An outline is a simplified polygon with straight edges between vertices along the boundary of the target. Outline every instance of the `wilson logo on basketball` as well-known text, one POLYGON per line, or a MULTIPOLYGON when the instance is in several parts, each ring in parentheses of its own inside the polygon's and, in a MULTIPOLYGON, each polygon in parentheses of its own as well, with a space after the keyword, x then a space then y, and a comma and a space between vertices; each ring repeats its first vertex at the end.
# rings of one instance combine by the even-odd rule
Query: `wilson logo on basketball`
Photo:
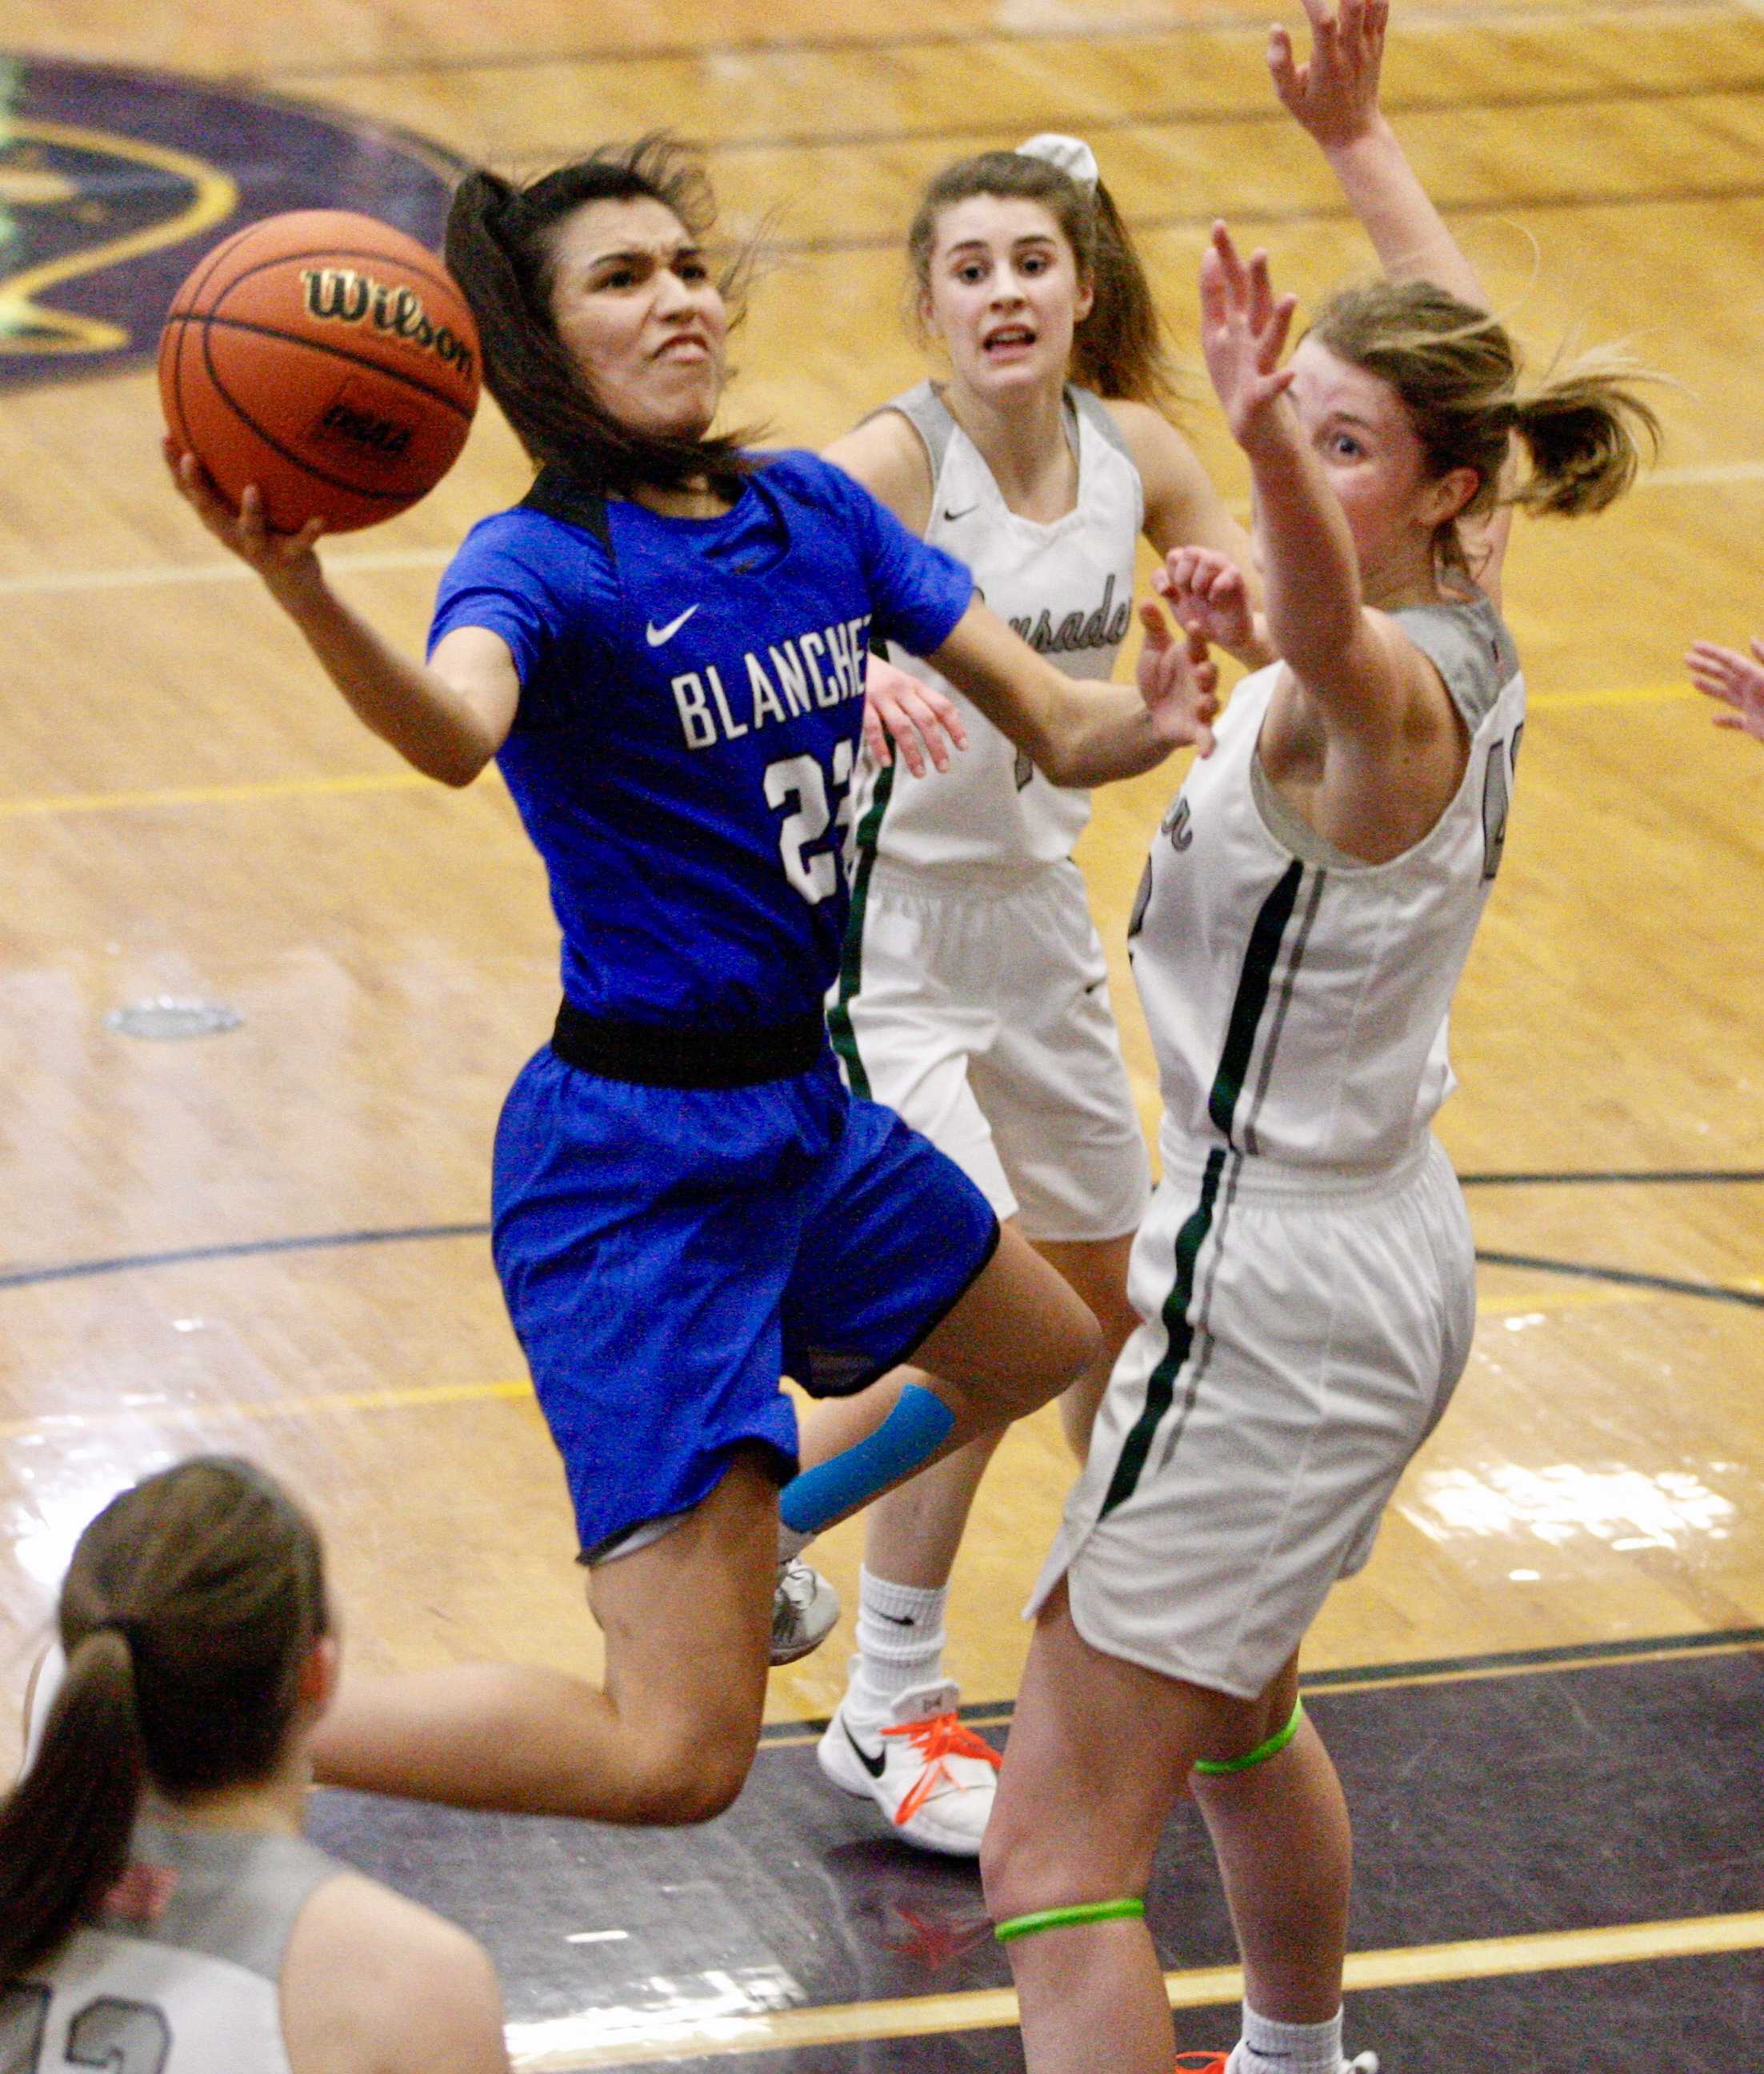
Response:
POLYGON ((474 369, 473 349, 447 326, 433 324, 415 291, 406 286, 392 287, 352 269, 328 266, 301 270, 306 310, 312 318, 351 325, 369 324, 377 331, 406 341, 419 350, 433 352, 442 362, 469 376, 474 369))

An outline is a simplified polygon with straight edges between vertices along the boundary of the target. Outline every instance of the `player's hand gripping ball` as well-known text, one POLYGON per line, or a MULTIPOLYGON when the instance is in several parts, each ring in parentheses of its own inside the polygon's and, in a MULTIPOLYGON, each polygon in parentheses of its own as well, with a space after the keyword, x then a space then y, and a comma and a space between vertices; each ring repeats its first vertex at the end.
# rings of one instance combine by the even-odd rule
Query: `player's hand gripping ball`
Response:
POLYGON ((159 373, 163 407, 173 439, 196 457, 235 510, 248 483, 259 486, 271 529, 293 534, 317 516, 333 534, 370 526, 413 505, 440 480, 464 446, 478 397, 481 350, 472 312, 443 264, 415 239, 369 217, 337 211, 300 211, 275 216, 242 230, 209 251, 176 293, 159 343, 159 373))

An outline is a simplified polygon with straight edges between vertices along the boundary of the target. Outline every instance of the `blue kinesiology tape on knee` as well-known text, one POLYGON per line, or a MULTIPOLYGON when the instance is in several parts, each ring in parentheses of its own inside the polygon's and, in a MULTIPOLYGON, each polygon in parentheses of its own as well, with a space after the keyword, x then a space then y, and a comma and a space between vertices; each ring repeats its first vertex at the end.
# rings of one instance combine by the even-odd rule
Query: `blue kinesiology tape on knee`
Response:
POLYGON ((780 1515, 785 1526, 796 1532, 812 1535, 857 1509, 927 1461, 948 1437, 954 1425, 954 1414, 940 1397, 919 1385, 908 1383, 883 1423, 867 1438, 797 1477, 784 1488, 780 1498, 780 1515))

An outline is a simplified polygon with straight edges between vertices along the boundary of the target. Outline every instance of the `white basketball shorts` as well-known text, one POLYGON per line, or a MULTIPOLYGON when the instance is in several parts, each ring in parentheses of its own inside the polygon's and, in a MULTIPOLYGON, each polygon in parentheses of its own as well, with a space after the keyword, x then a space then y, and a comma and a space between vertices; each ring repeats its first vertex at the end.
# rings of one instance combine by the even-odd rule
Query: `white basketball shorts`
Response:
POLYGON ((1266 1172, 1262 1163, 1220 1147, 1192 1165, 1170 1159, 1133 1251, 1129 1294, 1144 1321, 1121 1353, 1101 1409, 1090 1454, 1028 1609, 1033 1616, 1064 1574, 1077 1631, 1098 1651, 1239 1698, 1261 1694, 1298 1646, 1332 1585, 1369 1560, 1382 1514, 1403 1469, 1441 1415, 1469 1356, 1475 1312, 1473 1246, 1461 1192, 1443 1148, 1431 1137, 1398 1171, 1374 1177, 1266 1172))
POLYGON ((1084 1242, 1116 1238, 1135 1231, 1149 1199, 1149 1163, 1108 997, 1107 967, 1077 866, 1068 861, 1014 874, 918 874, 878 859, 868 874, 832 1017, 843 1066, 854 1090, 891 1107, 965 1170, 1002 1218, 1016 1213, 1031 1239, 1084 1242))

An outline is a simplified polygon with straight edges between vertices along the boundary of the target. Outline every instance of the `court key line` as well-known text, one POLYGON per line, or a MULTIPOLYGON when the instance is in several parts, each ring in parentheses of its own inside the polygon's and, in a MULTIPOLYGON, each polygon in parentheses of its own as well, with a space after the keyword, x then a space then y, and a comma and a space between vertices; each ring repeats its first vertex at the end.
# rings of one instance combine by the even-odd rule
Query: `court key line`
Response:
MULTIPOLYGON (((407 769, 325 777, 307 777, 224 784, 29 796, 0 800, 0 820, 157 809, 187 805, 258 804, 283 799, 361 796, 399 790, 440 791, 434 780, 407 769)), ((1671 702, 1700 696, 1688 684, 1536 694, 1528 700, 1532 712, 1671 702)))
MULTIPOLYGON (((578 2074, 578 2070, 616 2068, 1006 2027, 1018 2022, 1018 2000, 1011 1989, 995 1989, 669 2022, 644 2015, 642 2031, 609 2037, 609 2012, 507 2026, 506 2038, 517 2074, 578 2074)), ((1353 1991, 1417 1986, 1682 1957, 1736 1953, 1764 1948, 1764 1911, 1349 1953, 1343 1985, 1353 1991)), ((1244 1982, 1241 1968, 1221 1967, 1174 1971, 1164 1977, 1172 2009, 1225 2007, 1241 2001, 1244 1982)))
MULTIPOLYGON (((477 1221, 352 1229, 219 1243, 47 1265, 27 1266, 0 1270, 0 1291, 218 1260, 486 1236, 492 1229, 487 1221, 477 1221)), ((1630 1288, 1764 1307, 1764 1288, 1755 1277, 1744 1287, 1656 1275, 1624 1268, 1477 1248, 1475 1256, 1479 1263, 1604 1282, 1630 1288)), ((1702 1170, 1692 1175, 1653 1175, 1649 1179, 1692 1178, 1704 1182, 1754 1183, 1761 1178, 1755 1169, 1702 1170)), ((1484 1178, 1508 1181, 1531 1177, 1551 1184, 1575 1176, 1464 1176, 1463 1185, 1473 1185, 1484 1178)))

